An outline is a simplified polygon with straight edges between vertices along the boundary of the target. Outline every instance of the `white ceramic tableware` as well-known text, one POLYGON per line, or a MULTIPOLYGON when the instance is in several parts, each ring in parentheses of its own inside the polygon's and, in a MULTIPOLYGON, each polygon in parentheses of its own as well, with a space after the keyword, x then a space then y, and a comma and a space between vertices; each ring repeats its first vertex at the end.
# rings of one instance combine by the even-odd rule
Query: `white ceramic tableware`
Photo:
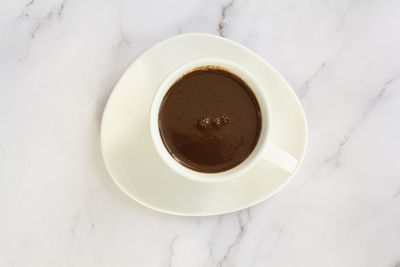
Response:
POLYGON ((150 130, 155 148, 163 160, 169 167, 180 175, 199 182, 223 182, 237 177, 243 174, 249 170, 260 160, 265 160, 278 166, 289 172, 293 172, 297 165, 297 159, 285 151, 269 141, 269 132, 270 124, 274 122, 269 110, 268 97, 265 92, 265 90, 255 78, 246 70, 239 65, 228 60, 217 58, 203 58, 180 66, 169 75, 167 77, 156 92, 152 102, 150 113, 150 130), (260 107, 262 124, 260 136, 256 145, 251 154, 240 164, 229 170, 217 173, 203 173, 195 171, 184 166, 174 159, 163 144, 162 138, 159 129, 159 110, 165 95, 171 86, 184 75, 202 67, 207 68, 214 67, 223 69, 234 74, 239 77, 250 87, 256 98, 260 107))
POLYGON ((116 85, 105 107, 101 125, 101 147, 105 165, 113 180, 123 192, 136 201, 154 210, 171 214, 196 216, 213 215, 236 211, 256 204, 270 197, 286 185, 296 173, 304 158, 307 144, 307 127, 305 115, 298 99, 291 87, 275 69, 252 51, 228 39, 208 34, 193 33, 174 36, 154 45, 133 62, 116 85), (214 183, 199 182, 180 175, 164 163, 153 143, 149 126, 151 105, 157 91, 170 75, 183 66, 205 58, 215 58, 232 62, 251 74, 264 90, 268 100, 268 111, 271 117, 271 122, 268 129, 268 140, 291 155, 298 160, 295 170, 290 172, 267 161, 260 160, 249 170, 233 179, 214 183))

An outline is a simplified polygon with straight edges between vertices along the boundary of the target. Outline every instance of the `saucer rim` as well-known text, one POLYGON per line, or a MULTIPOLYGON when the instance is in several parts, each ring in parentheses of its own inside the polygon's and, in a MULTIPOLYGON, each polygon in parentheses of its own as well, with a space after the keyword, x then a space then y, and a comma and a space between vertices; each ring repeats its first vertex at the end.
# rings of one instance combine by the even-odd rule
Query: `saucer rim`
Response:
MULTIPOLYGON (((309 133, 308 128, 308 122, 302 105, 294 90, 290 85, 276 69, 263 58, 248 48, 231 40, 217 35, 205 33, 183 33, 185 34, 174 35, 158 42, 147 49, 134 60, 126 69, 114 86, 108 98, 103 111, 100 124, 100 142, 101 152, 105 166, 111 178, 121 191, 134 200, 147 208, 163 213, 172 215, 197 217, 204 216, 212 216, 236 212, 256 205, 268 199, 282 190, 293 178, 299 170, 305 158, 308 146, 308 137, 309 133), (249 201, 247 204, 217 212, 213 211, 189 213, 191 212, 180 212, 159 208, 152 204, 135 197, 132 193, 128 191, 126 187, 120 183, 113 173, 106 159, 106 156, 104 150, 104 121, 105 115, 109 109, 111 100, 116 93, 116 89, 128 74, 131 68, 138 61, 147 55, 154 49, 176 39, 185 38, 190 38, 193 37, 202 37, 219 39, 232 45, 244 50, 260 60, 261 62, 269 67, 279 79, 282 82, 288 87, 290 92, 297 102, 298 105, 301 112, 301 117, 304 123, 304 139, 302 151, 296 169, 274 190, 260 198, 253 201, 249 201)), ((219 183, 225 183, 223 180, 219 183)))

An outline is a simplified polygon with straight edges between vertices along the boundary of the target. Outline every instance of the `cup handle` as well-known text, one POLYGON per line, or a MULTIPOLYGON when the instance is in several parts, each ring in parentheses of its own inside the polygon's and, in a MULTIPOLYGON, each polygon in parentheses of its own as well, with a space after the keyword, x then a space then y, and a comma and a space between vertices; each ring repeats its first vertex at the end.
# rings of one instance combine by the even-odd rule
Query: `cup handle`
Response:
POLYGON ((268 142, 261 156, 262 159, 279 167, 290 173, 291 173, 296 169, 298 162, 298 160, 290 154, 284 150, 274 144, 270 142, 268 142))

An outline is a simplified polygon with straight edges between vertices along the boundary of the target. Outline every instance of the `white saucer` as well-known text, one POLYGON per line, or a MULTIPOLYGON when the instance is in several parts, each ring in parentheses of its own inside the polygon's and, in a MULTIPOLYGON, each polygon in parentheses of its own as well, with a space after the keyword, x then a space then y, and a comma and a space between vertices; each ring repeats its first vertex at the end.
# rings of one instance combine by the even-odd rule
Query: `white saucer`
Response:
POLYGON ((192 60, 208 57, 222 58, 235 62, 249 71, 264 86, 270 102, 270 111, 275 119, 272 124, 270 141, 287 151, 299 160, 298 168, 303 160, 307 141, 307 128, 305 115, 300 103, 293 90, 277 71, 256 54, 244 47, 230 40, 213 35, 196 33, 175 36, 158 43, 143 54, 128 68, 114 89, 108 101, 103 115, 101 129, 101 143, 104 160, 107 168, 115 183, 129 196, 147 207, 170 214, 198 216, 222 214, 239 210, 256 204, 270 197, 288 183, 296 172, 290 174, 262 160, 246 174, 230 181, 218 183, 199 183, 180 176, 166 166, 154 148, 150 135, 149 118, 150 105, 155 92, 168 74, 178 67, 192 60))

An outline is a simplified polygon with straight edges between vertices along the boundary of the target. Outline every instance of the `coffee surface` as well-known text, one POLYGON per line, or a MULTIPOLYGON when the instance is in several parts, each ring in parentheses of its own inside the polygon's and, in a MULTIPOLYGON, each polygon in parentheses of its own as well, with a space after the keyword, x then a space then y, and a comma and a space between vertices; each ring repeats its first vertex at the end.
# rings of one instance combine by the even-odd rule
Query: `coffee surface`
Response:
POLYGON ((198 172, 211 173, 221 172, 233 168, 245 160, 250 154, 256 145, 261 131, 261 114, 259 105, 254 95, 245 82, 235 75, 224 70, 213 68, 203 68, 191 72, 185 75, 171 86, 164 98, 159 111, 159 129, 164 145, 172 156, 183 165, 198 172))

